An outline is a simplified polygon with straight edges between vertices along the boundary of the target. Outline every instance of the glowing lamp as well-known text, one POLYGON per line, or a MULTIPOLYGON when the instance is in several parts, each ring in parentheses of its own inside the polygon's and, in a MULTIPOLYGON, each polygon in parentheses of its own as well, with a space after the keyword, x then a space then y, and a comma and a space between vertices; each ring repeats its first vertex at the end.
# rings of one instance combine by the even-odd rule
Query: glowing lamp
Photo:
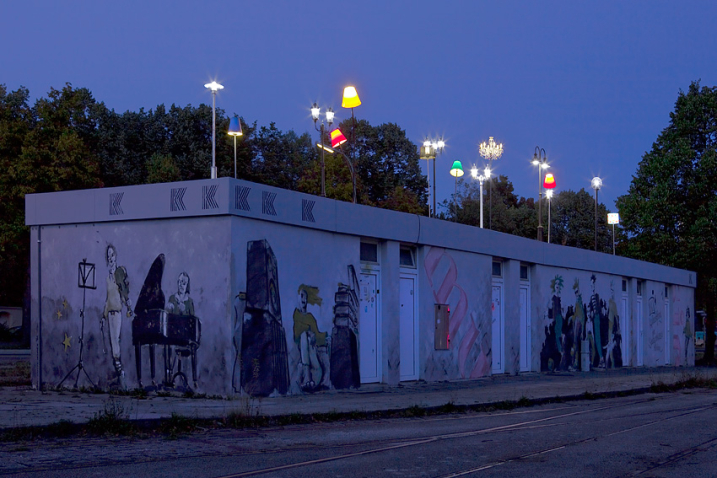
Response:
POLYGON ((602 187, 602 182, 601 178, 598 177, 594 177, 591 182, 591 185, 593 189, 598 190, 602 187))
POLYGON ((346 138, 341 131, 338 128, 330 132, 331 142, 332 148, 337 148, 348 140, 346 138))
POLYGON ((342 105, 343 108, 353 108, 361 105, 361 102, 354 86, 347 86, 344 90, 342 105))
POLYGON ((552 189, 556 187, 556 183, 554 177, 552 173, 547 173, 544 180, 543 187, 546 189, 552 189))
POLYGON ((243 134, 241 126, 241 122, 239 120, 238 116, 233 116, 235 117, 231 118, 228 130, 228 134, 234 136, 242 136, 243 134))
POLYGON ((464 175, 464 173, 461 162, 459 161, 454 161, 454 162, 450 171, 450 174, 456 178, 460 177, 464 175))

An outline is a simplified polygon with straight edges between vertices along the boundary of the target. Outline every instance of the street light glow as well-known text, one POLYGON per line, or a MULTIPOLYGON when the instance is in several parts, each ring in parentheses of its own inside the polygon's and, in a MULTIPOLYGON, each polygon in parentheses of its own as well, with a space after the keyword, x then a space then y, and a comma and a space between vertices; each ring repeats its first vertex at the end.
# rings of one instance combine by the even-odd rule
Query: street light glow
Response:
POLYGON ((314 121, 317 121, 319 117, 320 113, 320 109, 317 104, 315 102, 311 108, 311 114, 314 121))
POLYGON ((204 85, 204 86, 214 92, 224 88, 223 86, 215 81, 210 82, 212 83, 208 83, 204 85))
POLYGON ((601 178, 597 177, 592 178, 591 185, 593 189, 598 190, 602 187, 602 182, 601 178))

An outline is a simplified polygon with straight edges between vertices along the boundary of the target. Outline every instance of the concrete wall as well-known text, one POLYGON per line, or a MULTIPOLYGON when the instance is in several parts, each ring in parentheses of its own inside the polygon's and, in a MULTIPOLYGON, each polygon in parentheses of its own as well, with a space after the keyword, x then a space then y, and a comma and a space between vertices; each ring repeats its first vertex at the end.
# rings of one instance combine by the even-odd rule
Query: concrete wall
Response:
MULTIPOLYGON (((583 340, 594 367, 682 365, 694 362, 694 273, 605 254, 554 245, 429 218, 344 203, 227 178, 212 180, 34 195, 26 197, 27 223, 32 226, 33 380, 36 386, 58 386, 78 362, 83 296, 86 292, 82 386, 90 380, 103 388, 161 388, 229 395, 244 393, 259 395, 309 393, 328 388, 357 388, 363 382, 378 381, 396 386, 402 379, 454 380, 525 371, 575 370, 579 365, 583 340), (156 339, 133 330, 133 321, 153 325, 152 317, 182 331, 202 331, 188 343, 160 343, 169 332, 156 339), (436 350, 434 304, 446 304, 450 309, 448 350, 436 350), (95 289, 78 287, 78 271, 83 260, 95 266, 95 289), (360 261, 361 242, 375 244, 376 261, 360 261), (415 263, 402 265, 399 259, 408 247, 415 263), (374 360, 375 379, 363 369, 374 360), (151 356, 155 358, 155 380, 151 380, 151 356), (144 341, 137 354, 137 337, 144 341)), ((75 385, 76 369, 62 386, 75 385)))

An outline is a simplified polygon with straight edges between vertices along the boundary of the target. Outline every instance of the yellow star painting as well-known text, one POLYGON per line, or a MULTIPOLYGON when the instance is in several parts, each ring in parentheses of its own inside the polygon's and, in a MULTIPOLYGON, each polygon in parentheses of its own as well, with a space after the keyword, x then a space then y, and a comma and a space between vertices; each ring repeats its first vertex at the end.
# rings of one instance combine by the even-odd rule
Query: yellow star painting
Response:
POLYGON ((71 347, 71 337, 69 336, 65 333, 64 335, 64 339, 62 343, 63 344, 65 348, 64 349, 66 353, 67 351, 67 349, 71 347))

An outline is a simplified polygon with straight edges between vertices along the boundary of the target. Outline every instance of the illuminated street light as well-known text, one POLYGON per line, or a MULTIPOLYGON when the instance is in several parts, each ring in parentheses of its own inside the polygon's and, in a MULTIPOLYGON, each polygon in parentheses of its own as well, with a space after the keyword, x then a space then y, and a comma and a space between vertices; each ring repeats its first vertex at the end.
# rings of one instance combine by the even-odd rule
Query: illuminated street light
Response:
POLYGON ((429 140, 425 140, 419 151, 419 158, 429 161, 428 178, 430 185, 430 161, 433 160, 433 178, 434 176, 432 195, 432 201, 433 207, 431 213, 431 217, 435 217, 436 211, 436 156, 441 153, 445 147, 445 143, 442 139, 434 142, 429 140))
POLYGON ((234 178, 237 179, 237 143, 236 145, 237 136, 242 136, 243 134, 240 120, 236 114, 230 121, 228 132, 229 135, 233 136, 234 140, 234 178))
POLYGON ((213 105, 212 111, 213 113, 212 136, 212 161, 211 174, 210 172, 211 179, 217 179, 217 172, 215 155, 216 121, 216 116, 215 112, 216 108, 216 95, 217 91, 224 88, 223 86, 215 81, 211 81, 213 82, 203 85, 212 91, 213 105))
POLYGON ((479 181, 480 185, 480 228, 483 228, 483 183, 487 177, 483 175, 479 175, 477 167, 476 168, 475 164, 471 170, 471 176, 479 181))
POLYGON ((619 218, 619 214, 617 213, 608 213, 608 224, 612 225, 613 233, 613 255, 615 255, 615 224, 619 224, 620 219, 619 218))
MULTIPOLYGON (((481 156, 488 160, 488 170, 490 173, 491 162, 500 158, 503 153, 503 143, 496 144, 493 137, 489 137, 488 143, 484 142, 479 145, 479 151, 481 156)), ((486 178, 489 179, 489 229, 492 229, 492 182, 490 175, 486 175, 486 178)))
POLYGON ((602 185, 602 179, 596 176, 591 181, 591 186, 595 191, 595 203, 594 226, 594 250, 597 251, 597 224, 598 218, 597 220, 598 202, 598 192, 602 185))
POLYGON ((533 159, 532 164, 538 168, 539 189, 538 202, 538 223, 537 240, 542 242, 543 238, 542 215, 542 192, 543 188, 542 175, 542 170, 548 168, 547 159, 547 154, 544 149, 536 146, 533 159))
POLYGON ((547 189, 546 194, 548 201, 548 229, 547 242, 550 243, 551 227, 551 202, 553 195, 553 190, 556 186, 556 182, 552 173, 547 173, 544 180, 543 187, 547 189))
POLYGON ((455 212, 455 219, 457 222, 457 178, 458 178, 464 175, 464 172, 460 161, 455 160, 449 173, 455 178, 455 191, 454 198, 455 212))
MULTIPOLYGON (((325 185, 325 162, 324 157, 325 149, 323 145, 325 134, 324 123, 323 120, 318 128, 317 123, 320 117, 320 108, 315 102, 311 108, 311 113, 314 124, 316 130, 320 132, 321 150, 321 196, 326 198, 325 185)), ((334 111, 329 107, 325 114, 326 121, 331 128, 334 118, 334 111)))
MULTIPOLYGON (((322 150, 331 154, 339 153, 347 163, 349 167, 351 175, 352 180, 353 192, 353 197, 352 201, 355 205, 357 201, 356 186, 356 177, 354 168, 352 163, 349 158, 345 155, 341 149, 335 150, 317 142, 316 146, 322 150)), ((339 144, 342 144, 346 141, 344 137, 344 141, 339 144)), ((338 129, 334 131, 341 133, 338 129)), ((344 136, 341 134, 342 138, 344 136)))

